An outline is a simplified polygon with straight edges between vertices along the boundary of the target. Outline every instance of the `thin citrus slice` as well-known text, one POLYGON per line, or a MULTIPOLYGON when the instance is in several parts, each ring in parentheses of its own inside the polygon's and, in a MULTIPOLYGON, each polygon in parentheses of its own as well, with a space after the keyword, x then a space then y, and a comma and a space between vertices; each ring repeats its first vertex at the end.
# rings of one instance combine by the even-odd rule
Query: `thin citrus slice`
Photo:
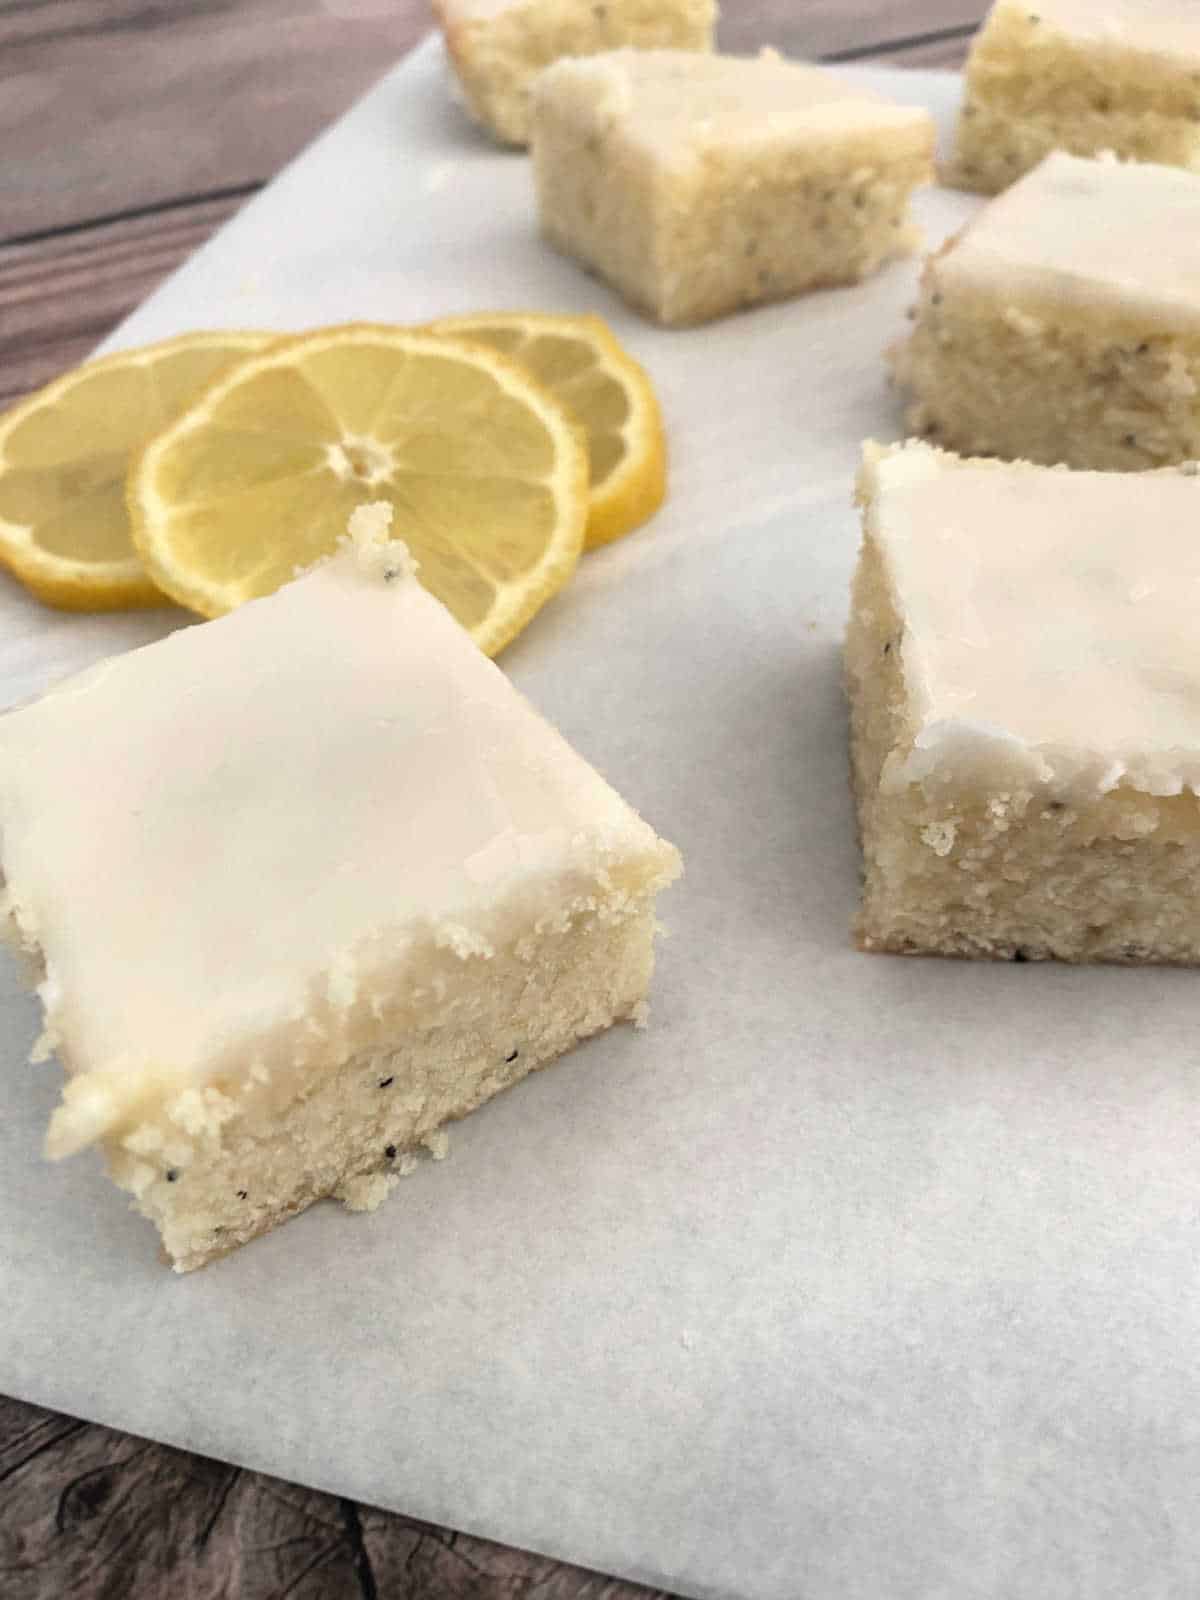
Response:
POLYGON ((599 317, 517 312, 483 312, 440 319, 430 325, 434 331, 485 342, 521 363, 574 413, 587 432, 591 481, 586 547, 591 548, 617 539, 645 522, 661 506, 666 490, 666 447, 660 408, 650 379, 599 317))
POLYGON ((335 548, 356 505, 384 500, 394 507, 393 535, 406 541, 419 564, 421 578, 491 655, 500 650, 571 576, 582 548, 588 496, 587 457, 582 433, 565 408, 521 367, 488 347, 394 326, 354 324, 307 333, 242 359, 214 381, 189 409, 145 447, 131 469, 128 492, 135 544, 155 582, 174 599, 209 617, 273 590, 335 548))
POLYGON ((131 454, 182 410, 232 357, 267 346, 279 335, 250 332, 198 332, 91 361, 54 381, 0 418, 0 562, 44 602, 68 610, 93 611, 162 604, 165 599, 149 580, 131 542, 124 484, 131 454))

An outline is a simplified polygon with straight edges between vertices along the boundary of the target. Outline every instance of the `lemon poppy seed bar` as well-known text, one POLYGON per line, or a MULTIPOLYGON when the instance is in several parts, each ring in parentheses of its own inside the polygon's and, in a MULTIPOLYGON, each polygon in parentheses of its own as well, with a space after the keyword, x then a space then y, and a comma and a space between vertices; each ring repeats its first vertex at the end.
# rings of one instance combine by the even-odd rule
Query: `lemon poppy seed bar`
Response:
POLYGON ((959 453, 1004 456, 1092 469, 1132 471, 1200 457, 1200 176, 1167 166, 1084 159, 1056 152, 981 211, 971 224, 928 260, 923 270, 912 335, 893 354, 894 375, 913 395, 907 418, 909 429, 959 453))
POLYGON ((550 66, 535 83, 532 151, 542 231, 551 243, 606 279, 633 304, 664 324, 690 324, 818 287, 859 281, 892 257, 909 253, 918 240, 907 214, 910 192, 931 177, 934 128, 927 112, 890 103, 827 73, 765 52, 754 59, 667 51, 617 51, 550 66))
POLYGON ((846 646, 852 764, 866 876, 857 934, 864 949, 1010 959, 1200 964, 1200 659, 1196 650, 1195 597, 1200 590, 1200 476, 1181 468, 1141 474, 1106 474, 957 457, 912 440, 886 449, 868 445, 858 485, 865 525, 846 646))
POLYGON ((434 0, 433 8, 469 113, 499 142, 519 146, 528 144, 531 85, 541 69, 563 57, 581 56, 620 47, 710 50, 716 18, 717 0, 535 0, 434 0))
POLYGON ((329 1194, 359 1208, 378 1202, 415 1150, 460 1116, 596 1031, 640 1013, 652 969, 655 895, 679 873, 678 856, 530 706, 412 574, 408 555, 360 510, 352 544, 274 595, 92 669, 0 720, 0 830, 10 935, 35 964, 46 1019, 42 1051, 56 1050, 69 1076, 47 1140, 52 1157, 100 1143, 114 1179, 154 1223, 177 1270, 200 1267, 329 1194))
POLYGON ((949 178, 963 187, 993 193, 1003 189, 1055 149, 1086 156, 1109 150, 1124 158, 1176 165, 1200 171, 1200 10, 1194 0, 997 0, 971 50, 966 71, 966 90, 949 178))

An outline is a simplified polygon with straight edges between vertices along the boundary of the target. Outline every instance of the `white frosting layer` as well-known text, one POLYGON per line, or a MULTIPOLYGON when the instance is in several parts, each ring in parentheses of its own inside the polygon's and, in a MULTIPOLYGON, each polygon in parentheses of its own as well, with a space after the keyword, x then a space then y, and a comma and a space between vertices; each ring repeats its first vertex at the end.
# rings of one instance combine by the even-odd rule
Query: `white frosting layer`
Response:
POLYGON ((769 50, 751 58, 688 51, 624 49, 555 63, 541 78, 550 93, 569 84, 571 93, 607 112, 628 139, 653 151, 660 159, 728 149, 732 145, 805 137, 814 139, 853 132, 928 134, 932 144, 932 121, 925 110, 897 105, 818 68, 789 61, 769 50))
POLYGON ((1200 330, 1200 177, 1178 168, 1155 164, 1083 159, 1056 152, 988 205, 945 253, 931 259, 931 282, 944 292, 983 293, 1018 306, 1034 302, 1044 307, 1087 305, 1123 313, 1154 328, 1200 330))
POLYGON ((1194 0, 1008 0, 1005 11, 1018 11, 1039 17, 1039 26, 1058 30, 1081 42, 1171 58, 1181 66, 1200 61, 1200 9, 1194 0))
POLYGON ((877 461, 868 524, 889 570, 903 627, 901 647, 915 748, 894 776, 904 782, 952 770, 956 777, 1005 769, 1078 797, 1108 792, 1120 782, 1159 796, 1200 789, 1200 478, 1185 471, 1120 475, 1017 464, 965 461, 912 441, 877 461))
MULTIPOLYGON (((45 955, 48 1029, 73 1071, 133 1095, 140 1079, 177 1085, 221 1070, 245 1072, 259 1049, 287 1063, 336 1048, 338 1015, 395 1003, 410 952, 442 946, 467 960, 506 936, 519 936, 622 870, 634 891, 675 868, 675 854, 526 702, 410 573, 406 550, 360 525, 357 543, 273 596, 82 673, 29 706, 0 718, 0 826, 8 891, 21 930, 45 955)), ((86 1124, 85 1088, 77 1080, 73 1104, 86 1124)))

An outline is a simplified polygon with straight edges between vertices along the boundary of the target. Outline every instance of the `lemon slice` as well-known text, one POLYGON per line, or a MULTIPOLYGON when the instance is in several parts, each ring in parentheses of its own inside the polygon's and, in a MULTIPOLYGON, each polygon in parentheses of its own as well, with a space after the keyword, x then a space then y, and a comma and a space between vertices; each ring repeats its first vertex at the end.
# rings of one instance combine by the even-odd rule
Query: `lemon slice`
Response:
POLYGON ((587 432, 591 485, 586 547, 591 548, 617 539, 645 522, 662 504, 666 486, 666 446, 661 413, 652 384, 643 368, 629 355, 600 317, 509 312, 471 314, 441 319, 430 325, 436 332, 482 341, 519 361, 575 414, 587 432))
POLYGON ((386 501, 394 507, 393 534, 406 542, 420 565, 420 577, 491 655, 502 648, 571 576, 582 548, 588 496, 587 455, 581 432, 562 405, 522 368, 488 347, 393 326, 354 324, 304 334, 242 359, 213 382, 187 411, 145 447, 131 469, 128 490, 135 544, 155 582, 177 601, 209 617, 273 590, 337 546, 353 509, 365 501, 386 501))
POLYGON ((163 595, 151 584, 132 545, 125 501, 125 480, 131 452, 181 411, 232 357, 268 345, 277 334, 199 332, 89 362, 53 382, 0 418, 0 561, 44 602, 69 610, 90 611, 163 604, 163 595))

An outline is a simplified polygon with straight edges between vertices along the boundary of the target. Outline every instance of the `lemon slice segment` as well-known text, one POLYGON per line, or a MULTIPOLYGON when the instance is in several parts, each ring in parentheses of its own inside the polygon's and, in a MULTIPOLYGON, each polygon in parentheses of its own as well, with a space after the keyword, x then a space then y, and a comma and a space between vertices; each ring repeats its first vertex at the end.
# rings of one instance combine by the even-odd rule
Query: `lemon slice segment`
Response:
POLYGON ((564 407, 522 368, 486 346, 388 325, 354 324, 303 334, 239 361, 213 382, 187 411, 145 447, 129 472, 128 497, 135 544, 156 584, 181 603, 210 618, 271 591, 335 548, 356 505, 383 500, 394 507, 392 534, 408 543, 422 579, 491 655, 503 647, 571 576, 582 548, 588 501, 587 453, 581 432, 564 407))
POLYGON ((591 482, 586 548, 613 541, 646 522, 661 505, 666 491, 666 442, 660 407, 650 378, 599 317, 592 315, 559 315, 525 312, 483 312, 440 319, 429 325, 434 331, 484 342, 520 362, 577 417, 587 433, 591 482))
POLYGON ((164 595, 151 583, 133 547, 125 498, 125 480, 131 453, 173 418, 236 356, 268 346, 278 335, 253 332, 199 332, 92 361, 59 378, 0 418, 0 562, 45 603, 69 610, 98 611, 164 604, 164 595))

